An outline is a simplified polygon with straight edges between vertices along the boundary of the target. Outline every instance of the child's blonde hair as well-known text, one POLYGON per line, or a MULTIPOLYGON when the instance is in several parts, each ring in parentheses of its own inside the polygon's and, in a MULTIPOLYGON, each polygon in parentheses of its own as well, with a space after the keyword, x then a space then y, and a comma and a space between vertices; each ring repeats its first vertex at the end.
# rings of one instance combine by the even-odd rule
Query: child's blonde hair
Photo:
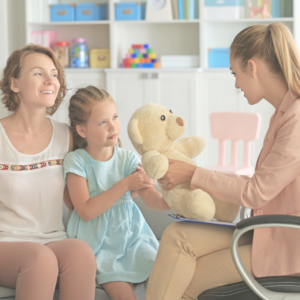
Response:
MULTIPOLYGON (((103 89, 99 89, 94 86, 89 86, 87 87, 78 89, 74 95, 70 99, 69 109, 69 113, 70 125, 73 133, 74 139, 74 151, 78 148, 82 148, 86 147, 87 143, 86 139, 81 137, 78 133, 76 129, 77 124, 82 126, 85 125, 89 118, 92 110, 93 105, 97 102, 102 101, 110 101, 115 102, 111 97, 108 92, 103 89)), ((119 147, 121 147, 121 142, 119 138, 119 147)))
POLYGON ((248 60, 255 56, 265 61, 269 67, 271 71, 282 76, 285 79, 289 89, 300 95, 300 64, 298 51, 291 33, 287 27, 281 23, 276 22, 267 26, 263 25, 253 25, 246 28, 239 33, 234 39, 230 48, 232 57, 240 60, 241 68, 245 70, 248 60))

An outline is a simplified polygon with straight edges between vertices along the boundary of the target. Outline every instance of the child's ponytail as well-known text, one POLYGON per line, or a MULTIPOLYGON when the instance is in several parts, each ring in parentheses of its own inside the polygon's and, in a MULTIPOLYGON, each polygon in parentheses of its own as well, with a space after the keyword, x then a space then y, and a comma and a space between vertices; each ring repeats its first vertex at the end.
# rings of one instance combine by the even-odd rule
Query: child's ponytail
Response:
POLYGON ((300 95, 300 61, 298 51, 292 35, 287 27, 281 23, 276 22, 267 26, 263 25, 256 25, 250 26, 241 31, 234 39, 231 45, 231 54, 235 58, 240 60, 241 66, 244 69, 247 65, 248 60, 256 56, 266 62, 274 73, 282 75, 285 80, 289 88, 297 94, 300 95))
MULTIPOLYGON (((70 98, 69 111, 70 126, 73 133, 74 141, 74 150, 86 147, 87 144, 86 139, 81 137, 78 133, 76 129, 76 125, 85 125, 91 113, 93 103, 99 101, 103 101, 108 100, 113 101, 109 94, 103 89, 99 89, 93 86, 89 86, 87 87, 78 89, 74 95, 70 98)), ((122 145, 119 139, 119 147, 122 145)))

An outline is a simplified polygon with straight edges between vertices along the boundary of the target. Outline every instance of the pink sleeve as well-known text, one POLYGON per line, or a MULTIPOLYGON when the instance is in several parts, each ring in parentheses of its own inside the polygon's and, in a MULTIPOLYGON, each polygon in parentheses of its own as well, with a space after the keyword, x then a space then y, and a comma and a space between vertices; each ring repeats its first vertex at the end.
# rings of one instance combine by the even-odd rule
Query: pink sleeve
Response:
POLYGON ((255 209, 262 207, 277 196, 280 192, 298 176, 300 172, 300 112, 296 111, 284 116, 280 121, 280 126, 276 134, 275 142, 262 163, 251 179, 237 177, 233 177, 201 168, 197 168, 192 179, 191 186, 192 189, 200 188, 207 192, 212 196, 223 200, 245 206, 245 207, 255 209))

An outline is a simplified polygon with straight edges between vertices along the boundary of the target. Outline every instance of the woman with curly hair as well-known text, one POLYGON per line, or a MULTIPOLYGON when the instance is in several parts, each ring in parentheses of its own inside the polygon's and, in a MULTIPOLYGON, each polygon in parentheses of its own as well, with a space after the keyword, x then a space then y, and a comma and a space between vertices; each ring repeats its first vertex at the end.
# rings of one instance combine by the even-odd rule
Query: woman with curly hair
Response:
POLYGON ((62 220, 63 212, 63 194, 67 197, 62 172, 62 164, 65 154, 73 148, 72 134, 68 126, 50 119, 47 115, 53 115, 61 103, 66 93, 66 88, 63 70, 51 49, 35 45, 29 45, 13 52, 7 62, 0 85, 2 93, 2 101, 7 109, 13 113, 9 116, 0 120, 0 267, 0 285, 16 289, 16 300, 48 300, 53 299, 56 284, 59 284, 59 300, 94 300, 96 265, 94 255, 89 245, 80 240, 68 239, 65 230, 62 220))

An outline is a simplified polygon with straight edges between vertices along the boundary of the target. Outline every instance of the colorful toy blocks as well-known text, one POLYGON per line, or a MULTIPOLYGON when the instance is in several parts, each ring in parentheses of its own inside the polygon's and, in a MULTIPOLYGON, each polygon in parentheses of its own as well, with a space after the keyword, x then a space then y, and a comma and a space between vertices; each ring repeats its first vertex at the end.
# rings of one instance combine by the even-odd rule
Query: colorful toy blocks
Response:
POLYGON ((150 48, 148 44, 134 44, 128 51, 128 52, 120 65, 121 68, 160 68, 160 64, 157 59, 156 53, 150 48))

